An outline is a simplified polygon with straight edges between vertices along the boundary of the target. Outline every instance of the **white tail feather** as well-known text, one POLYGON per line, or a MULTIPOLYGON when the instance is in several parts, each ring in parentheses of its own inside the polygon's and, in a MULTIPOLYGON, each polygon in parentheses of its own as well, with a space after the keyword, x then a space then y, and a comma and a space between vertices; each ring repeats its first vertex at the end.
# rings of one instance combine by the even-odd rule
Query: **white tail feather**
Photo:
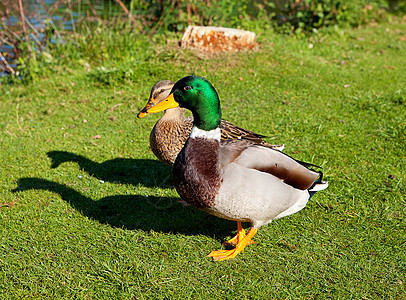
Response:
POLYGON ((310 190, 309 188, 309 192, 315 192, 323 190, 327 188, 328 186, 328 182, 320 182, 322 183, 318 183, 314 185, 310 190))

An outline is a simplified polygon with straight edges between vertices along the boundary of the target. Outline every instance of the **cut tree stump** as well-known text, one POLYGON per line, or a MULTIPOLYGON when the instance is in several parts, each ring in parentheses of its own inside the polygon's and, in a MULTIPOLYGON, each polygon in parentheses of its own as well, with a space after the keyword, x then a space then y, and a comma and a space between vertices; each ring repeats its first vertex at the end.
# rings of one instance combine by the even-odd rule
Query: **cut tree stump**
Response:
POLYGON ((196 49, 202 52, 213 54, 224 52, 232 52, 244 50, 251 50, 257 46, 255 33, 248 31, 230 28, 203 26, 188 26, 181 40, 181 47, 185 48, 196 49))

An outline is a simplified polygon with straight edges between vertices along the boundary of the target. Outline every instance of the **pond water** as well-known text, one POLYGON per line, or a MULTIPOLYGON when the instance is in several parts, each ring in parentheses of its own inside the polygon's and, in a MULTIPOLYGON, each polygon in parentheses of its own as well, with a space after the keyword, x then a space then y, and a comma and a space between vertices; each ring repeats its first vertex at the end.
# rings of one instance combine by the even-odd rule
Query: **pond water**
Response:
MULTIPOLYGON (((108 18, 117 15, 123 14, 123 11, 115 0, 23 0, 23 4, 28 38, 34 46, 34 51, 38 51, 40 45, 45 46, 46 29, 61 31, 76 31, 76 24, 85 18, 90 19, 108 18)), ((14 36, 22 39, 23 33, 19 8, 17 0, 2 0, 0 4, 0 54, 0 77, 10 74, 7 64, 12 69, 16 69, 16 55, 17 49, 15 48, 16 40, 12 41, 14 36)), ((53 43, 57 41, 51 38, 47 41, 53 43)))

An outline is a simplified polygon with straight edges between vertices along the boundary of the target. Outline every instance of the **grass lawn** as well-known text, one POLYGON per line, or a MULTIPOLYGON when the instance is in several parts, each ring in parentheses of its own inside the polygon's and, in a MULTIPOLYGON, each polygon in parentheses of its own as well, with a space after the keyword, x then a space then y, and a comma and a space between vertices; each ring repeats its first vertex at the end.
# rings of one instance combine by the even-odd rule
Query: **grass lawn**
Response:
POLYGON ((358 29, 316 34, 309 38, 299 38, 258 31, 259 51, 205 58, 171 44, 140 43, 133 56, 124 54, 122 59, 72 69, 62 65, 43 78, 25 85, 1 85, 0 90, 0 140, 1 146, 0 175, 0 292, 2 299, 361 299, 406 299, 405 199, 406 191, 406 20, 394 19, 390 23, 372 24, 358 29), (137 120, 136 115, 146 102, 151 88, 156 81, 166 79, 176 80, 190 74, 205 76, 216 86, 222 102, 223 118, 243 127, 269 135, 268 142, 285 144, 285 152, 295 158, 322 166, 330 187, 313 197, 302 211, 263 227, 255 237, 256 242, 231 261, 215 262, 205 256, 211 251, 222 247, 222 242, 236 233, 236 223, 214 217, 189 206, 183 207, 172 183, 170 168, 157 161, 149 148, 149 133, 160 114, 137 120))

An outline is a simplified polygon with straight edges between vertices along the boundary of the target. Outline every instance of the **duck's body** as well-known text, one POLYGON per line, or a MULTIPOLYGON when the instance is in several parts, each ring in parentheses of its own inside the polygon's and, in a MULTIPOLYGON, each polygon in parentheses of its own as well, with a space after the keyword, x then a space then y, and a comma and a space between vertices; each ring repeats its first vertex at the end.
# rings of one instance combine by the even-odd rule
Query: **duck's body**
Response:
POLYGON ((229 140, 221 141, 221 133, 220 124, 221 113, 218 96, 213 86, 205 78, 194 76, 187 76, 176 83, 169 97, 160 105, 151 109, 150 112, 157 112, 171 105, 181 105, 191 110, 195 118, 193 129, 183 148, 176 159, 173 169, 174 184, 182 199, 198 208, 225 219, 238 221, 238 234, 228 242, 236 245, 235 249, 212 251, 209 256, 217 260, 231 259, 244 250, 245 246, 251 243, 251 239, 256 233, 259 227, 269 223, 273 220, 292 214, 304 208, 311 195, 315 192, 326 188, 328 184, 321 181, 321 173, 308 169, 309 164, 299 162, 280 152, 248 140, 229 140), (247 236, 240 222, 250 222, 252 226, 247 236))
MULTIPOLYGON (((157 121, 150 134, 150 146, 152 151, 159 160, 172 166, 178 154, 183 147, 192 130, 194 120, 193 116, 185 117, 185 108, 177 107, 165 110, 163 116, 157 121)), ((282 145, 272 145, 262 140, 265 136, 237 126, 225 120, 221 120, 221 139, 225 140, 230 139, 244 139, 253 141, 281 151, 285 147, 282 145)), ((137 116, 142 117, 147 114, 148 109, 159 103, 169 95, 171 90, 174 85, 173 81, 165 80, 156 83, 151 90, 150 98, 147 104, 137 116)))
POLYGON ((189 138, 174 164, 173 173, 175 186, 182 199, 188 203, 219 217, 242 222, 249 222, 256 229, 272 221, 294 213, 305 207, 309 197, 308 190, 319 177, 319 173, 308 169, 288 156, 278 151, 247 141, 222 141, 200 137, 189 138))

